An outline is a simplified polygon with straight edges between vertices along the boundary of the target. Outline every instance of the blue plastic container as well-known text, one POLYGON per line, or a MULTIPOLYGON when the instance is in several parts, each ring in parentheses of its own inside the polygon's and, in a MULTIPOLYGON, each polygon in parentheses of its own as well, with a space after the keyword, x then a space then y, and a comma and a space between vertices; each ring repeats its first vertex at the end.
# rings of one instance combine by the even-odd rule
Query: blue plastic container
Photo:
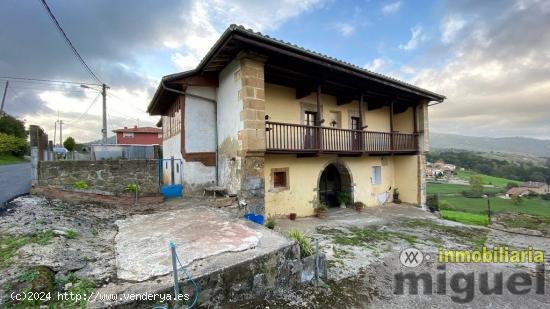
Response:
POLYGON ((264 217, 263 215, 259 215, 252 213, 248 213, 244 215, 244 218, 251 221, 261 225, 265 224, 264 223, 264 217))
POLYGON ((183 193, 183 185, 179 184, 175 184, 177 185, 162 185, 160 189, 160 191, 164 198, 182 197, 183 193))

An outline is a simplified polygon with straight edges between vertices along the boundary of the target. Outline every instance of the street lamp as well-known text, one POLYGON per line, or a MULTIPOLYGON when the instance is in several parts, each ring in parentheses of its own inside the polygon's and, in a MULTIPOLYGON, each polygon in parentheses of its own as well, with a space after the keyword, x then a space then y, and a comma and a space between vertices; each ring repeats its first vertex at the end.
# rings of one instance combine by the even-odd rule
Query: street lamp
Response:
MULTIPOLYGON (((102 133, 102 143, 104 146, 107 142, 107 120, 106 99, 106 89, 110 88, 105 84, 100 85, 102 86, 101 92, 103 99, 103 114, 102 118, 103 122, 102 133)), ((87 85, 83 84, 79 85, 83 88, 98 90, 87 85)))

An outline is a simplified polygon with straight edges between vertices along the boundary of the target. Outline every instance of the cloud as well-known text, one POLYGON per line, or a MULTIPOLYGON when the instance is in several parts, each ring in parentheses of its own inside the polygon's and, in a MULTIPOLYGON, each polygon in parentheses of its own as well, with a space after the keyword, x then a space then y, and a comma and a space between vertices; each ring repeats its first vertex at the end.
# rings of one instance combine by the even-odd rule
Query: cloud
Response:
MULTIPOLYGON (((288 21, 323 5, 323 0, 286 0, 279 2, 209 0, 124 1, 95 0, 75 3, 53 1, 49 5, 72 41, 88 64, 111 88, 108 93, 108 111, 114 126, 133 125, 138 117, 141 124, 150 125, 159 120, 143 113, 161 76, 195 67, 229 23, 238 23, 259 31, 273 31, 288 21)), ((93 81, 72 54, 51 22, 39 1, 0 0, 0 39, 11 44, 0 49, 0 70, 3 76, 14 76, 89 82, 93 81), (13 31, 13 25, 17 25, 17 31, 13 31)), ((56 109, 60 107, 60 117, 66 120, 80 116, 92 99, 85 93, 44 84, 23 84, 28 89, 15 88, 7 94, 6 111, 27 119, 27 123, 41 125, 53 135, 53 124, 57 117, 56 109)), ((79 124, 67 125, 66 131, 79 140, 93 140, 100 137, 100 104, 96 104, 89 112, 88 119, 79 124)))
POLYGON ((382 8, 382 12, 384 15, 388 15, 398 12, 401 7, 402 3, 401 1, 397 1, 395 2, 389 3, 383 6, 382 8))
POLYGON ((410 29, 411 33, 411 37, 409 41, 405 44, 401 44, 400 43, 399 48, 405 50, 413 50, 418 47, 419 43, 426 40, 427 38, 428 37, 424 34, 422 26, 418 25, 417 25, 410 29))
MULTIPOLYGON (((239 24, 257 31, 267 31, 274 30, 287 21, 313 9, 322 4, 321 0, 286 0, 278 2, 246 1, 196 0, 191 2, 189 11, 185 20, 186 31, 177 38, 171 38, 165 42, 165 46, 182 48, 186 52, 176 51, 171 58, 178 68, 185 70, 194 68, 206 54, 222 33, 218 30, 223 30, 230 24, 239 24)), ((354 29, 342 29, 351 33, 354 29)))
POLYGON ((466 21, 458 16, 447 16, 443 21, 441 25, 441 39, 443 43, 449 43, 453 41, 458 32, 464 28, 466 21))
POLYGON ((434 131, 482 136, 528 136, 548 139, 550 135, 550 110, 547 105, 550 91, 550 36, 545 29, 550 28, 550 4, 546 2, 530 2, 524 1, 521 6, 496 4, 490 4, 479 2, 460 5, 454 2, 449 4, 451 13, 465 15, 471 20, 446 46, 453 56, 440 67, 420 70, 413 79, 415 84, 446 95, 448 99, 444 103, 431 108, 430 115, 431 126, 434 131), (487 14, 500 17, 494 19, 486 19, 487 14))
POLYGON ((382 58, 375 58, 370 62, 365 65, 364 68, 371 71, 375 72, 379 72, 384 68, 387 66, 388 62, 389 61, 382 58))
POLYGON ((354 25, 349 23, 338 23, 333 26, 334 30, 335 28, 341 35, 345 36, 349 36, 354 33, 356 29, 354 25))

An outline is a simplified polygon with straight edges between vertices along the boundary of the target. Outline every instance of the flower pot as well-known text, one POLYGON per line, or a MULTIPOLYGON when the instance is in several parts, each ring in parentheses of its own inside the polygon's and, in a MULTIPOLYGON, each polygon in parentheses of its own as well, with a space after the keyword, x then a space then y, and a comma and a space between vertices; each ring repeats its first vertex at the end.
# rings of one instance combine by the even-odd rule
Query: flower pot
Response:
POLYGON ((346 208, 347 207, 345 203, 341 203, 340 206, 340 208, 346 208))
POLYGON ((318 218, 321 219, 326 219, 327 215, 327 212, 318 212, 317 215, 318 218))
POLYGON ((363 208, 364 207, 355 207, 355 210, 358 212, 362 212, 363 208))
POLYGON ((294 221, 296 218, 297 214, 295 213, 290 213, 289 215, 289 219, 294 221))

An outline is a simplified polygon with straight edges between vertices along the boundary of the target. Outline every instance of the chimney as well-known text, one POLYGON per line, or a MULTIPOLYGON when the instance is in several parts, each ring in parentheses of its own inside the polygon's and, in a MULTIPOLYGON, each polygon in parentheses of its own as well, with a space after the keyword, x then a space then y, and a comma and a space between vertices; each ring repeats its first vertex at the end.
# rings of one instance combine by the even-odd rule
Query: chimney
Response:
POLYGON ((128 129, 125 125, 124 129, 128 129))
POLYGON ((135 125, 134 128, 137 129, 137 125, 135 125))

